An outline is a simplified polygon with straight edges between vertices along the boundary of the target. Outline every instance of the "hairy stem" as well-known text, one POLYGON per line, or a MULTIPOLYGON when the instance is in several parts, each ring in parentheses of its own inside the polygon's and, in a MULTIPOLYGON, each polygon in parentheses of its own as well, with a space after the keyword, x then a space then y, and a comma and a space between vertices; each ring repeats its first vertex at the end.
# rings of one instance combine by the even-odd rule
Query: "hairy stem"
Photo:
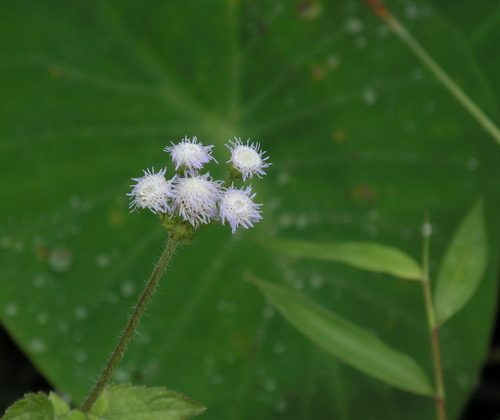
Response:
POLYGON ((178 244, 175 240, 169 239, 164 251, 142 293, 134 310, 122 335, 110 359, 97 383, 80 410, 84 413, 88 413, 92 408, 95 403, 109 381, 115 369, 122 357, 151 298, 158 284, 160 279, 173 255, 178 244))

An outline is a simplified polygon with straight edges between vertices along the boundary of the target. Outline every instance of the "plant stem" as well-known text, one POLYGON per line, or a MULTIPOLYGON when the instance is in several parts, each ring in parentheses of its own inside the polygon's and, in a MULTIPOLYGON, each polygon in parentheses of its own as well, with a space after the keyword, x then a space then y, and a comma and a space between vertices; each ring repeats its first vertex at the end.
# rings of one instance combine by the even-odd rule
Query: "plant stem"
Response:
POLYGON ((421 280, 422 283, 430 337, 432 353, 435 387, 435 392, 434 397, 436 408, 437 420, 446 420, 447 416, 446 411, 446 405, 444 379, 440 344, 439 333, 439 325, 437 322, 433 302, 429 278, 429 235, 424 233, 423 267, 424 271, 424 276, 421 280))
POLYGON ((169 239, 165 248, 151 276, 144 289, 121 337, 110 359, 97 383, 80 410, 85 414, 89 412, 103 391, 110 379, 115 369, 122 357, 151 298, 158 284, 161 277, 174 253, 179 242, 171 239, 169 239))
POLYGON ((457 101, 470 113, 483 128, 487 132, 491 135, 496 142, 500 144, 500 130, 495 124, 476 104, 430 55, 411 34, 394 15, 389 12, 388 8, 376 0, 364 0, 371 6, 375 12, 413 52, 421 61, 434 75, 457 101))

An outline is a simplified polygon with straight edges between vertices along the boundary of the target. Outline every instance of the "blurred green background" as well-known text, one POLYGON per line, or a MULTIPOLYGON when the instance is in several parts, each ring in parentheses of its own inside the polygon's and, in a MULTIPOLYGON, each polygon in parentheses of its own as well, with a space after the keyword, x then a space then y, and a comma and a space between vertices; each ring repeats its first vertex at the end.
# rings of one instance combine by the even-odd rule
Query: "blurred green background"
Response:
MULTIPOLYGON (((21 1, 2 1, 0 17, 0 136, 2 195, 0 210, 0 318, 11 336, 56 390, 80 404, 99 374, 167 238, 151 212, 129 213, 127 197, 132 180, 149 167, 174 169, 162 148, 187 136, 215 146, 213 155, 221 163, 229 158, 224 144, 235 136, 260 142, 273 163, 266 178, 252 183, 265 218, 253 229, 232 235, 228 227, 216 226, 200 230, 194 243, 180 249, 115 377, 115 381, 161 386, 177 391, 207 406, 206 419, 430 419, 434 409, 429 399, 398 391, 345 366, 311 344, 277 315, 247 277, 248 273, 295 288, 409 354, 432 372, 420 286, 334 264, 288 259, 270 253, 257 244, 271 236, 317 240, 372 240, 401 248, 419 261, 421 257, 421 225, 427 213, 433 225, 431 268, 434 274, 455 227, 480 196, 485 202, 491 256, 487 276, 471 303, 442 330, 450 418, 457 418, 475 386, 487 349, 496 306, 498 263, 499 147, 362 1, 227 0, 127 1, 21 1)), ((385 2, 399 19, 492 118, 498 122, 500 9, 498 2, 438 1, 393 1, 385 2)), ((215 178, 224 178, 223 165, 207 167, 215 178)), ((4 350, 2 364, 10 368, 13 356, 4 350)))

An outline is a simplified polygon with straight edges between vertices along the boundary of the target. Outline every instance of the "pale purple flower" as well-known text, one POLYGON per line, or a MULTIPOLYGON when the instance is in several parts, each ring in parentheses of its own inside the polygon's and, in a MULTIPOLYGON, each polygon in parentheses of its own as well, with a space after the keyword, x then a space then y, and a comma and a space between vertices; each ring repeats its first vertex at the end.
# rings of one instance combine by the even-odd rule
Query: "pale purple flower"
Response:
POLYGON ((172 146, 165 147, 164 151, 169 152, 175 165, 175 169, 176 171, 180 169, 184 174, 195 175, 202 167, 211 160, 217 161, 211 156, 213 145, 207 146, 203 146, 202 143, 197 143, 197 137, 193 137, 192 140, 186 137, 180 143, 176 144, 172 143, 172 146))
POLYGON ((217 203, 221 196, 221 181, 214 181, 210 178, 208 172, 207 174, 188 177, 179 177, 174 180, 174 196, 172 210, 177 211, 184 220, 188 221, 195 227, 203 223, 208 223, 213 219, 218 219, 217 203))
POLYGON ((144 170, 144 177, 132 179, 138 183, 135 185, 131 185, 133 188, 131 193, 127 193, 127 195, 133 198, 130 204, 131 212, 139 208, 149 208, 153 213, 158 212, 166 213, 170 211, 170 207, 168 203, 169 199, 173 197, 171 182, 166 180, 165 177, 166 168, 155 174, 154 169, 150 170, 144 170))
POLYGON ((253 227, 253 223, 255 223, 262 219, 259 208, 262 204, 257 204, 252 201, 256 194, 251 195, 251 186, 249 186, 245 189, 237 189, 232 186, 226 190, 221 199, 219 204, 221 221, 223 225, 227 221, 232 229, 232 233, 235 233, 237 227, 241 226, 245 228, 253 227))
POLYGON ((236 169, 241 175, 243 181, 256 175, 261 179, 261 175, 266 175, 263 169, 268 167, 272 164, 264 162, 270 157, 262 158, 265 152, 260 150, 260 143, 251 143, 249 138, 246 145, 239 139, 235 137, 235 141, 230 141, 230 145, 226 145, 231 152, 231 159, 227 162, 232 164, 234 169, 236 169))

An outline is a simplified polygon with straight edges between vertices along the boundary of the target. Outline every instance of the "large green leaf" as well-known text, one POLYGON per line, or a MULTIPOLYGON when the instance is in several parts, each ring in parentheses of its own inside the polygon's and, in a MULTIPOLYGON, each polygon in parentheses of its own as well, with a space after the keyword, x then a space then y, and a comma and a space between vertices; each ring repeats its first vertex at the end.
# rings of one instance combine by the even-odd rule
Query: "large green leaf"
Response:
POLYGON ((351 322, 318 305, 301 295, 281 286, 261 280, 254 279, 257 285, 284 317, 302 333, 323 349, 347 363, 365 373, 392 385, 404 390, 428 396, 433 395, 433 389, 428 376, 416 361, 409 356, 389 346, 379 339, 351 322))
POLYGON ((55 417, 54 407, 46 394, 39 393, 37 394, 27 394, 23 399, 18 401, 10 407, 2 418, 2 420, 53 420, 55 417))
POLYGON ((473 295, 482 280, 487 266, 488 254, 488 247, 483 215, 483 205, 480 201, 470 211, 457 230, 447 250, 438 274, 434 298, 436 314, 439 323, 443 323, 464 307, 473 295))
MULTIPOLYGON (((228 159, 224 143, 236 136, 261 142, 273 162, 268 177, 252 183, 265 218, 254 229, 233 235, 228 227, 216 226, 200 230, 194 244, 179 250, 113 380, 171 388, 207 406, 206 419, 341 418, 428 419, 434 412, 430 399, 398 391, 337 362, 309 342, 273 312, 253 285, 245 281, 244 271, 300 289, 314 301, 369 329, 390 345, 412 355, 428 372, 431 367, 420 287, 416 282, 374 281, 385 276, 326 262, 287 258, 254 244, 252 236, 313 241, 374 241, 399 248, 415 257, 421 254, 420 226, 426 212, 434 225, 431 267, 437 266, 462 216, 478 198, 483 196, 490 255, 498 256, 498 147, 361 2, 300 2, 293 0, 127 2, 118 0, 69 2, 20 0, 3 4, 0 19, 0 135, 2 194, 0 213, 0 319, 23 350, 59 391, 81 403, 107 360, 165 240, 165 233, 149 211, 130 214, 126 197, 132 177, 142 176, 142 169, 172 167, 163 148, 187 135, 214 146, 214 155, 220 163, 228 159)), ((498 258, 489 263, 484 279, 468 305, 445 324, 442 333, 450 418, 456 418, 474 386, 486 349, 494 311, 498 258)), ((495 116, 495 93, 480 66, 490 66, 491 53, 476 57, 448 20, 420 0, 409 5, 386 1, 405 25, 489 114, 495 116)), ((481 44, 481 51, 495 50, 496 38, 481 44)), ((225 174, 212 164, 207 168, 217 179, 225 174)), ((484 9, 495 7, 493 0, 482 2, 484 9)))
POLYGON ((306 241, 273 239, 264 241, 265 246, 285 255, 295 258, 306 258, 320 260, 342 262, 358 268, 378 272, 387 273, 404 279, 419 280, 422 278, 423 272, 418 263, 412 258, 400 250, 396 248, 372 242, 365 242, 321 243, 306 241))

